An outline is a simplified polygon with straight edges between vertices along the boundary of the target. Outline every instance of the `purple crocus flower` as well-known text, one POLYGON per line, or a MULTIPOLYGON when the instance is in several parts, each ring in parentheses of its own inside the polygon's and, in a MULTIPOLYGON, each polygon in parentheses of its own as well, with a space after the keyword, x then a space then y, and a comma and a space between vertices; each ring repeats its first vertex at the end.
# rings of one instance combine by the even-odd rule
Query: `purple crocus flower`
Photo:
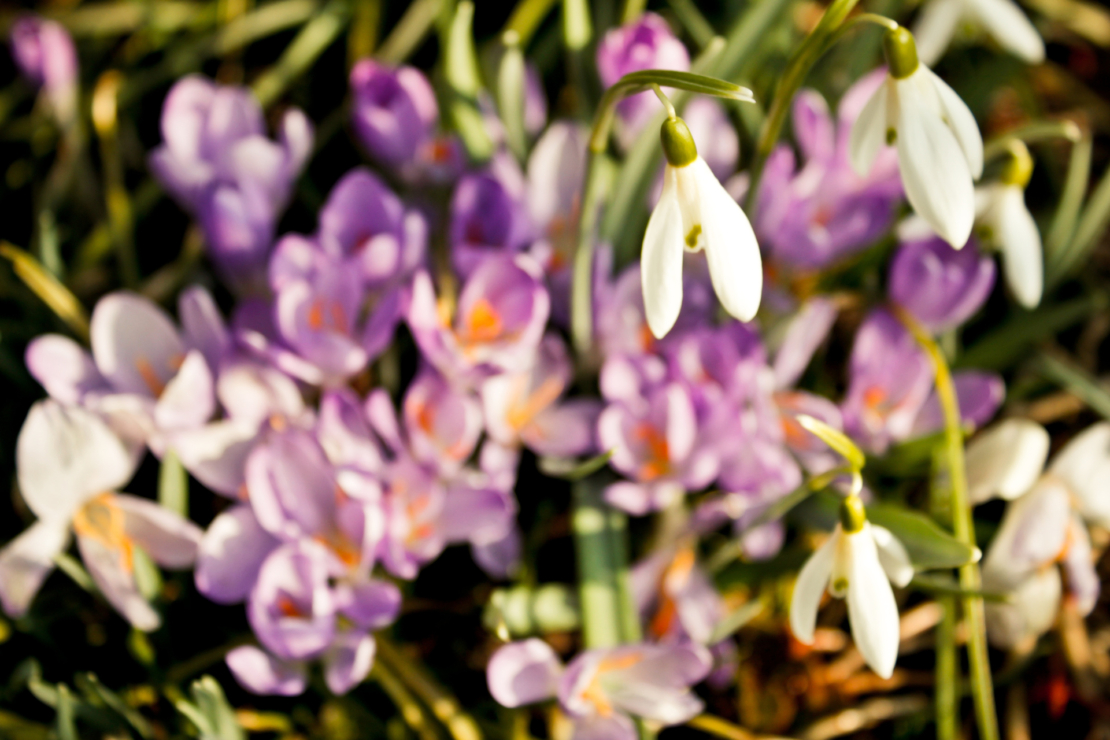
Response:
POLYGON ((76 113, 78 89, 78 59, 72 38, 60 23, 33 16, 26 16, 18 19, 11 25, 10 38, 12 56, 23 76, 33 85, 42 89, 50 103, 54 115, 64 127, 72 122, 76 113))
POLYGON ((105 599, 138 629, 149 632, 159 627, 161 618, 140 593, 134 573, 134 553, 139 548, 158 564, 175 569, 189 568, 195 560, 201 531, 193 524, 150 500, 114 492, 129 481, 138 463, 134 455, 100 418, 79 406, 65 406, 50 398, 33 405, 16 441, 16 466, 21 497, 39 520, 0 550, 0 603, 10 617, 22 617, 55 564, 55 559, 69 547, 71 530, 86 567, 105 599))
POLYGON ((515 447, 523 443, 538 454, 560 457, 571 457, 588 453, 595 449, 594 431, 600 408, 600 403, 593 399, 575 399, 560 402, 572 379, 573 370, 565 343, 557 335, 549 334, 541 343, 532 368, 522 373, 497 375, 483 383, 481 391, 487 432, 494 441, 507 447, 515 447))
POLYGON ((390 67, 368 58, 360 60, 351 70, 349 81, 353 97, 352 122, 359 140, 374 157, 386 165, 397 166, 413 162, 420 150, 431 137, 438 118, 438 107, 433 89, 422 72, 410 66, 390 67))
POLYGON ((961 250, 954 249, 940 237, 934 237, 929 239, 905 242, 899 248, 890 263, 888 289, 892 301, 911 313, 921 324, 934 333, 939 333, 960 325, 978 310, 986 300, 994 284, 996 271, 994 261, 980 252, 974 238, 961 250))
POLYGON ((298 108, 286 111, 276 143, 266 137, 262 109, 248 89, 218 86, 196 75, 183 78, 170 91, 163 106, 161 126, 164 143, 150 155, 149 165, 158 180, 183 207, 195 216, 203 228, 212 258, 230 284, 245 292, 256 292, 264 287, 265 265, 272 244, 276 222, 290 196, 293 184, 311 153, 313 137, 311 123, 298 108))
POLYGON ((532 237, 532 226, 528 217, 524 176, 512 156, 501 151, 491 162, 487 170, 465 175, 457 184, 451 200, 449 232, 453 265, 461 276, 467 277, 489 256, 516 252, 523 248, 532 237))
POLYGON ((466 281, 460 293, 454 317, 444 316, 437 302, 431 279, 426 272, 417 272, 405 315, 416 342, 426 359, 446 377, 461 385, 472 385, 496 373, 520 371, 529 366, 536 348, 541 340, 550 309, 548 294, 542 282, 542 270, 530 256, 519 254, 513 257, 505 256, 491 257, 483 262, 466 281))
POLYGON ((848 162, 848 141, 852 125, 873 92, 884 81, 883 73, 877 72, 862 79, 846 92, 839 107, 835 126, 823 97, 812 91, 801 91, 794 102, 795 137, 807 163, 797 171, 793 152, 785 145, 778 147, 768 159, 761 182, 754 226, 761 243, 770 246, 772 259, 781 264, 802 269, 820 268, 869 245, 888 230, 902 192, 895 153, 889 148, 880 153, 867 178, 859 177, 848 162))
POLYGON ((632 740, 638 736, 632 716, 668 725, 682 724, 702 711, 702 703, 689 688, 704 679, 712 666, 712 657, 705 648, 692 644, 657 645, 644 643, 585 651, 564 668, 549 644, 534 638, 503 646, 491 657, 487 670, 487 681, 490 692, 501 705, 512 708, 555 698, 574 723, 573 736, 577 738, 606 738, 610 740, 632 740))
POLYGON ((915 420, 933 385, 933 370, 931 364, 907 330, 887 310, 880 309, 870 313, 858 330, 851 354, 849 370, 850 378, 847 395, 841 407, 845 431, 867 450, 879 454, 885 451, 891 442, 905 439, 910 436, 915 420))
POLYGON ((634 600, 646 625, 646 632, 653 640, 682 641, 691 640, 699 644, 708 644, 724 611, 723 602, 706 573, 696 562, 696 551, 691 540, 657 550, 632 567, 630 574, 630 585, 634 600))
MULTIPOLYGON (((675 36, 664 19, 658 15, 648 12, 629 24, 608 31, 597 47, 597 68, 603 87, 610 87, 626 74, 647 69, 667 69, 688 71, 690 66, 689 54, 682 42, 675 36)), ((624 98, 618 105, 619 126, 618 137, 625 148, 631 145, 639 131, 659 108, 653 94, 648 92, 624 98)))
POLYGON ((147 443, 158 456, 174 444, 175 436, 204 425, 215 413, 214 370, 208 358, 219 358, 229 347, 228 333, 208 293, 198 288, 181 293, 180 309, 185 331, 181 333, 162 309, 144 297, 122 291, 107 295, 96 304, 90 323, 91 355, 66 336, 49 334, 31 341, 26 352, 27 368, 52 397, 66 404, 78 404, 104 417, 115 431, 135 447, 147 443))
POLYGON ((598 421, 598 438, 602 449, 613 450, 610 465, 631 479, 611 484, 605 491, 605 498, 610 504, 633 514, 640 515, 663 508, 682 497, 687 491, 703 488, 717 476, 719 462, 715 448, 698 442, 698 430, 694 405, 687 391, 676 382, 651 390, 642 407, 619 402, 609 405, 601 414, 598 421))
MULTIPOLYGON (((458 472, 475 450, 482 428, 482 415, 480 401, 468 392, 459 390, 452 386, 437 371, 429 370, 419 374, 406 391, 402 406, 402 413, 407 440, 406 447, 416 460, 448 477, 458 472)), ((397 444, 397 440, 388 440, 387 444, 397 444)))

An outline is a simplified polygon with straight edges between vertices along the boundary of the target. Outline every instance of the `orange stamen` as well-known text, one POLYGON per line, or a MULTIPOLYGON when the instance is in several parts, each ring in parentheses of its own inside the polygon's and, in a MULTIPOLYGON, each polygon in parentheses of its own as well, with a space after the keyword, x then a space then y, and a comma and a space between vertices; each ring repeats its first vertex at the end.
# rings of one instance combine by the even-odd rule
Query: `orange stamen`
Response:
POLYGON ((165 389, 165 385, 149 361, 144 357, 137 357, 134 362, 135 367, 144 383, 156 398, 160 397, 165 389))
POLYGON ((303 618, 308 616, 294 601, 285 594, 280 594, 277 599, 277 608, 284 617, 297 618, 303 618))
POLYGON ((491 303, 485 298, 480 298, 475 302, 466 318, 464 329, 464 341, 471 343, 489 342, 498 338, 503 330, 503 323, 501 317, 491 303))
POLYGON ((632 435, 646 446, 649 458, 640 468, 640 478, 644 481, 651 481, 659 478, 666 474, 670 469, 669 446, 665 436, 650 424, 642 422, 634 430, 632 435))
POLYGON ((534 391, 523 399, 522 403, 515 403, 511 404, 507 413, 506 419, 511 428, 518 432, 540 413, 550 406, 559 396, 564 388, 562 383, 557 377, 549 377, 534 391))
POLYGON ((92 539, 118 555, 121 568, 127 573, 133 572, 133 542, 126 532, 125 523, 125 515, 114 500, 114 493, 104 492, 91 500, 78 510, 73 519, 74 530, 80 536, 92 539))

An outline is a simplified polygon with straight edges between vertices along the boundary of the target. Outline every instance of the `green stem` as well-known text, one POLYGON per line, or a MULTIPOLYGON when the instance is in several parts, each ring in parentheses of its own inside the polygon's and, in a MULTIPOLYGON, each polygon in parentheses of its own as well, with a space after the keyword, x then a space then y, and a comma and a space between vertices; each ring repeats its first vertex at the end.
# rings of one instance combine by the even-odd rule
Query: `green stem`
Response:
POLYGON ((416 0, 410 6, 379 47, 376 56, 379 60, 388 64, 399 64, 407 59, 420 45, 434 26, 439 17, 444 0, 416 0))
MULTIPOLYGON (((934 366, 937 395, 943 412, 945 433, 945 454, 948 466, 954 534, 959 541, 975 547, 975 536, 967 486, 961 418, 953 380, 943 353, 928 332, 908 313, 899 310, 898 316, 920 346, 929 356, 934 366)), ((968 648, 972 694, 976 712, 980 738, 984 740, 999 740, 999 734, 987 645, 984 603, 982 597, 969 595, 961 598, 964 614, 968 624, 968 648)), ((973 562, 959 568, 959 583, 966 591, 981 591, 981 577, 978 562, 973 562)))
POLYGON ((296 79, 309 70, 319 57, 331 44, 345 27, 351 10, 346 0, 332 0, 323 10, 305 25, 285 50, 275 65, 260 76, 251 87, 264 108, 280 97, 296 79))
POLYGON ((375 635, 377 647, 377 656, 389 671, 393 673, 417 696, 428 706, 436 717, 448 730, 454 740, 481 740, 482 734, 473 718, 463 710, 458 700, 431 677, 425 668, 416 661, 409 658, 380 633, 375 635))
POLYGON ((590 479, 573 485, 573 499, 572 528, 574 536, 584 643, 587 648, 613 647, 622 643, 626 627, 621 617, 621 590, 618 583, 619 557, 612 546, 614 538, 610 536, 610 527, 618 522, 611 517, 611 512, 602 500, 600 485, 596 479, 590 479))
POLYGON ((777 142, 794 96, 811 68, 827 48, 827 43, 859 0, 834 0, 811 33, 803 42, 789 62, 777 88, 757 143, 755 155, 751 170, 751 182, 748 193, 748 208, 753 205, 765 162, 777 142))
POLYGON ((957 605, 955 596, 942 596, 937 600, 944 612, 936 629, 935 688, 936 733, 937 740, 955 740, 958 736, 957 652, 956 643, 957 605))
POLYGON ((513 31, 517 33, 522 48, 526 47, 533 35, 558 0, 521 0, 515 7, 503 31, 513 31))

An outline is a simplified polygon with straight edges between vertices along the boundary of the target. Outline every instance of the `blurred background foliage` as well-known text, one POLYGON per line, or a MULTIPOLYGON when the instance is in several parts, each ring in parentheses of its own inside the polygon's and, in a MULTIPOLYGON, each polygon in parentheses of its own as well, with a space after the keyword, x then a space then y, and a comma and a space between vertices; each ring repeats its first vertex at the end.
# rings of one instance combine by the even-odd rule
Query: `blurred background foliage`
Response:
MULTIPOLYGON (((81 64, 81 122, 74 131, 59 131, 5 53, 0 55, 0 236, 8 257, 0 262, 0 477, 10 494, 0 506, 0 542, 15 536, 30 518, 14 486, 14 440, 30 404, 44 394, 22 365, 26 343, 39 333, 72 331, 28 286, 8 244, 33 254, 88 310, 100 295, 120 287, 137 289, 169 307, 179 286, 198 281, 212 285, 225 308, 231 304, 205 265, 201 236, 145 169, 146 155, 158 144, 161 103, 173 81, 190 72, 255 89, 273 125, 287 106, 300 106, 317 126, 316 149, 277 231, 313 231, 316 211, 339 176, 366 160, 349 131, 347 73, 353 61, 369 54, 431 70, 438 92, 448 100, 441 54, 455 0, 269 0, 61 0, 33 5, 0 4, 0 33, 28 10, 60 21, 76 38, 81 64)), ((497 709, 485 690, 484 665, 497 640, 482 618, 492 588, 466 555, 450 550, 407 587, 403 616, 391 631, 396 650, 383 649, 371 679, 343 698, 330 697, 321 682, 295 699, 263 698, 243 693, 223 665, 222 655, 250 634, 241 606, 218 607, 197 595, 190 573, 152 574, 146 586, 165 613, 165 627, 149 636, 133 630, 63 567, 51 577, 28 616, 14 623, 0 617, 0 735, 14 740, 201 737, 237 740, 246 733, 318 738, 406 737, 471 739, 452 719, 463 706, 486 736, 527 737, 524 714, 497 709), (425 681, 397 682, 398 671, 425 681), (436 692, 447 685, 458 703, 436 692)), ((1000 288, 962 335, 961 363, 1000 370, 1008 382, 1007 409, 1044 422, 1059 440, 1110 411, 1106 374, 1110 366, 1110 243, 1104 233, 1110 193, 1104 174, 1110 157, 1110 12, 1084 0, 1027 0, 1047 41, 1048 62, 1031 68, 990 48, 965 45, 948 54, 938 69, 976 113, 986 140, 1035 120, 1073 121, 1087 137, 1079 147, 1057 140, 1032 145, 1037 164, 1027 198, 1046 235, 1070 170, 1089 197, 1073 239, 1049 241, 1050 287, 1040 308, 1030 313, 1010 306, 1000 288)), ((765 565, 735 564, 720 575, 733 594, 761 593, 745 617, 736 687, 706 696, 709 712, 769 733, 805 726, 805 738, 834 737, 885 719, 875 737, 931 737, 929 691, 933 657, 927 649, 906 657, 908 690, 860 700, 877 689, 849 676, 851 653, 818 675, 782 628, 788 576, 799 567, 809 549, 796 541, 765 565), (822 715, 836 722, 801 722, 822 715)), ((472 22, 485 82, 490 87, 504 30, 517 30, 527 57, 541 72, 552 116, 590 119, 600 92, 592 62, 595 40, 622 18, 620 2, 592 2, 592 34, 585 49, 566 51, 561 8, 554 0, 522 0, 516 5, 478 1, 472 22)), ((654 0, 647 5, 667 18, 693 51, 705 47, 713 34, 757 27, 731 80, 755 89, 757 101, 768 102, 792 48, 820 17, 822 4, 806 0, 654 0)), ((1075 738, 1110 719, 1106 690, 1110 621, 1106 593, 1089 623, 1085 657, 1061 634, 1065 649, 1039 652, 1020 665, 995 654, 1000 695, 1025 674, 1033 738, 1053 724, 1075 738)), ((536 560, 533 582, 574 582, 566 487, 525 464, 518 489, 523 510, 520 517, 536 560)), ((879 63, 879 30, 865 29, 821 59, 807 83, 833 100, 853 81, 879 63)), ((836 397, 855 319, 849 312, 811 385, 836 397)), ((880 244, 836 276, 838 285, 876 291, 891 244, 880 244)), ((742 166, 748 164, 763 108, 730 107, 741 136, 742 166)), ((216 498, 193 483, 188 511, 202 527, 215 515, 216 498)), ((130 488, 140 494, 158 490, 158 465, 149 455, 130 488)), ((873 465, 879 476, 885 466, 929 465, 905 445, 873 465)), ((647 218, 646 203, 634 202, 619 230, 636 241, 647 218)), ((905 19, 914 8, 895 0, 873 0, 865 9, 905 19)), ((819 651, 842 652, 846 635, 830 632, 819 651)), ((924 602, 915 614, 928 630, 936 620, 924 602)), ((574 638, 568 631, 549 638, 569 646, 574 638)), ((677 727, 668 738, 696 731, 677 727)))

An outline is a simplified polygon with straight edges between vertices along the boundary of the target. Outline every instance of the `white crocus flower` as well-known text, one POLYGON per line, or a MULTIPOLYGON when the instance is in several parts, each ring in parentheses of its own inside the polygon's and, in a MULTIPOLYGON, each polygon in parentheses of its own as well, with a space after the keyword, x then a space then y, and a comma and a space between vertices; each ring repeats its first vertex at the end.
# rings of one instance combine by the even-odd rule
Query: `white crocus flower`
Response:
POLYGON ((0 551, 0 603, 9 616, 18 617, 24 614, 48 574, 54 569, 54 559, 66 549, 73 531, 86 568, 106 599, 137 628, 146 631, 158 628, 161 618, 140 594, 134 572, 134 551, 138 546, 157 563, 173 568, 187 568, 193 564, 202 533, 197 526, 150 500, 114 492, 129 480, 136 466, 135 457, 99 417, 79 407, 66 407, 50 399, 33 405, 17 439, 16 458, 19 489, 27 506, 39 520, 0 551))
POLYGON ((1032 172, 1032 160, 1023 143, 1014 141, 1011 148, 1011 158, 999 181, 976 189, 976 219, 981 237, 985 243, 998 249, 1001 253, 1006 281, 1019 303, 1026 308, 1034 308, 1039 304, 1043 289, 1043 253, 1041 237, 1035 222, 1025 204, 1024 191, 1032 172))
POLYGON ((700 156, 687 126, 680 118, 672 117, 662 125, 661 137, 666 158, 662 193, 648 223, 643 243, 641 263, 642 289, 647 322, 655 338, 662 338, 670 331, 680 313, 683 290, 683 252, 705 250, 714 291, 727 312, 741 321, 750 321, 758 311, 762 287, 762 268, 759 248, 751 225, 736 201, 730 196, 700 156))
POLYGON ((901 179, 910 205, 944 239, 956 249, 962 248, 970 236, 975 216, 973 182, 982 175, 983 147, 981 136, 973 115, 955 92, 929 69, 918 61, 913 36, 905 29, 900 27, 885 32, 884 49, 890 71, 886 79, 863 109, 852 129, 849 150, 852 166, 862 176, 866 176, 883 144, 896 144, 901 179))
POLYGON ((926 65, 933 66, 947 49, 960 23, 968 23, 983 30, 997 41, 999 45, 1027 63, 1038 64, 1045 60, 1045 48, 1042 38, 1020 8, 1011 0, 931 0, 923 8, 913 29, 917 42, 919 58, 926 65))
POLYGON ((899 617, 891 583, 903 588, 912 579, 913 569, 904 546, 887 530, 868 522, 858 496, 851 495, 841 504, 840 519, 831 537, 808 560, 799 574, 791 601, 790 624, 796 638, 807 645, 813 643, 818 607, 826 588, 833 597, 846 598, 853 639, 868 665, 882 678, 890 678, 896 661, 899 643, 899 617))

